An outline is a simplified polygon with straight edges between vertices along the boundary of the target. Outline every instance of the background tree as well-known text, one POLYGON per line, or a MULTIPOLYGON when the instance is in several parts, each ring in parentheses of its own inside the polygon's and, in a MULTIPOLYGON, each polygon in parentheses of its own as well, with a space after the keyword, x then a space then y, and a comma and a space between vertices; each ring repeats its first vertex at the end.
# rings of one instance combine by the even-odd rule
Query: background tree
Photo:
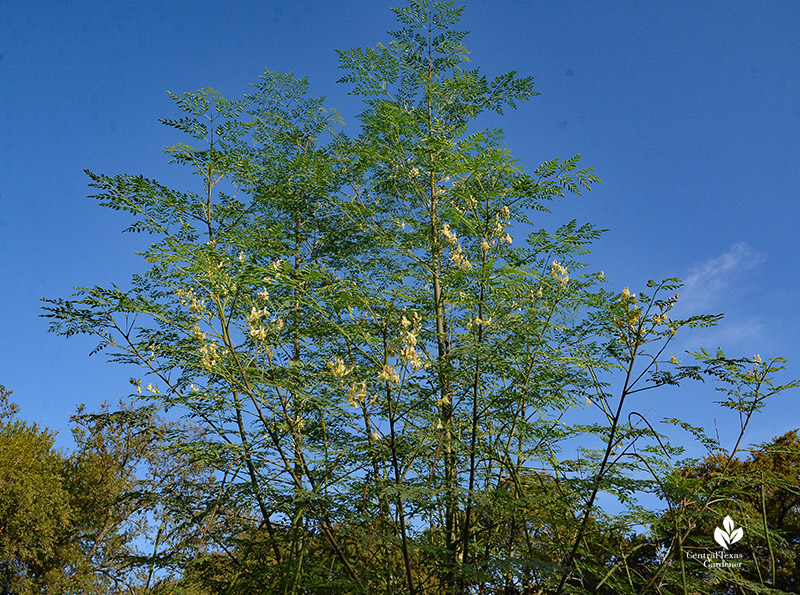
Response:
POLYGON ((52 450, 53 434, 12 418, 18 408, 7 400, 12 392, 0 386, 0 408, 2 412, 0 423, 0 569, 3 593, 39 593, 46 588, 68 588, 73 579, 80 584, 86 584, 81 579, 86 569, 81 567, 80 558, 73 543, 64 543, 63 535, 69 526, 71 513, 68 494, 62 484, 64 459, 52 450))
MULTIPOLYGON (((195 554, 201 543, 203 527, 186 512, 214 498, 208 491, 214 480, 202 463, 174 451, 169 445, 169 435, 179 430, 178 424, 160 419, 151 407, 136 408, 121 402, 115 409, 105 404, 97 413, 84 413, 82 406, 73 420, 73 435, 78 449, 66 460, 63 484, 70 496, 72 515, 68 539, 80 545, 81 551, 95 574, 103 577, 108 590, 116 592, 145 592, 195 554)), ((196 430, 181 427, 180 432, 190 435, 196 430)))
POLYGON ((800 459, 797 432, 793 431, 750 449, 748 458, 731 457, 728 453, 714 452, 696 464, 678 470, 670 481, 676 494, 682 494, 681 506, 674 506, 653 527, 660 533, 675 536, 678 527, 685 531, 682 546, 688 552, 720 549, 711 538, 725 516, 729 515, 744 529, 745 537, 736 547, 746 553, 743 567, 725 571, 711 572, 699 562, 686 562, 685 572, 690 576, 693 592, 728 593, 731 585, 737 585, 739 592, 756 592, 774 589, 780 592, 796 592, 798 582, 798 564, 796 550, 798 538, 798 515, 800 511, 800 489, 798 485, 800 459), (710 580, 716 574, 717 581, 710 580))
MULTIPOLYGON (((190 556, 198 545, 200 529, 192 520, 180 517, 186 508, 175 503, 204 497, 190 487, 202 474, 201 467, 165 449, 165 433, 171 426, 157 419, 151 410, 122 406, 113 412, 108 406, 96 414, 81 413, 73 418, 73 432, 78 448, 69 456, 53 449, 54 434, 13 418, 17 407, 7 399, 11 392, 3 388, 0 392, 0 513, 0 564, 3 592, 15 595, 34 593, 150 593, 150 588, 183 558, 190 556), (153 549, 142 551, 151 537, 153 549)), ((207 477, 200 485, 208 487, 207 477)))

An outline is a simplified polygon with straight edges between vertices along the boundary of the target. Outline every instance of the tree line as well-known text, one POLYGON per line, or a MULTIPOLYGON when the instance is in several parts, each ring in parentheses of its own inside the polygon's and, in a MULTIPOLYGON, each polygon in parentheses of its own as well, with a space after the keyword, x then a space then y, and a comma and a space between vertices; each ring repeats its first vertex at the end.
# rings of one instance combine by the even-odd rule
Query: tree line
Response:
MULTIPOLYGON (((6 594, 59 593, 210 595, 220 593, 275 593, 286 587, 277 580, 277 561, 265 531, 230 523, 214 527, 215 518, 232 520, 246 514, 236 502, 214 500, 215 510, 209 515, 205 491, 217 485, 217 495, 226 488, 215 481, 214 466, 176 455, 168 434, 174 424, 159 418, 151 407, 120 404, 91 415, 80 410, 71 420, 77 448, 69 454, 53 449, 53 433, 18 419, 10 391, 2 387, 0 396, 0 592, 6 594)), ((585 565, 579 592, 606 593, 647 592, 645 581, 652 576, 677 528, 691 529, 682 546, 689 552, 706 552, 721 510, 731 511, 748 532, 744 568, 717 576, 700 562, 665 572, 651 592, 696 592, 713 593, 750 592, 795 593, 800 583, 800 439, 796 430, 747 450, 748 458, 731 458, 719 452, 676 470, 669 479, 673 486, 671 504, 681 495, 694 500, 651 516, 651 524, 636 532, 620 520, 597 515, 590 522, 583 555, 593 557, 591 569, 585 565), (626 574, 628 588, 621 587, 616 573, 626 574), (719 501, 705 510, 697 503, 719 501)), ((554 493, 556 478, 542 474, 521 493, 503 485, 494 496, 494 507, 486 513, 503 515, 479 521, 492 532, 481 541, 494 543, 495 552, 519 538, 527 526, 539 525, 538 544, 529 564, 558 563, 552 537, 557 528, 567 531, 566 519, 580 504, 580 494, 554 493)), ((515 585, 509 574, 499 580, 474 584, 476 593, 551 593, 543 584, 515 585)), ((366 557, 389 554, 351 551, 353 564, 378 563, 366 557)), ((437 582, 420 557, 412 567, 416 575, 437 582)), ((318 556, 326 546, 319 535, 304 536, 318 556)), ((337 592, 329 583, 303 586, 305 592, 337 592)), ((284 526, 278 549, 287 548, 292 536, 284 526)))

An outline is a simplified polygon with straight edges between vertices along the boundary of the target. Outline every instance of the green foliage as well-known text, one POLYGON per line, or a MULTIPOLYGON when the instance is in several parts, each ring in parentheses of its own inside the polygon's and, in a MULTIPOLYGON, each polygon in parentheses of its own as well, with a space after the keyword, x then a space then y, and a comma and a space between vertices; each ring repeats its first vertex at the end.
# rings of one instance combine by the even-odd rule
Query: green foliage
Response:
MULTIPOLYGON (((680 450, 630 405, 639 393, 704 377, 719 380, 726 394, 722 404, 742 414, 742 432, 767 397, 792 385, 771 385, 777 362, 746 371, 743 361, 699 352, 696 365, 684 366, 665 355, 680 329, 715 324, 717 316, 670 317, 680 283, 673 279, 650 283, 646 295, 607 291, 602 273, 586 271, 582 260, 602 231, 574 220, 553 231, 538 228, 534 217, 556 198, 589 190, 601 181, 575 157, 549 160, 527 174, 502 144, 502 132, 478 128, 480 114, 514 108, 536 95, 532 79, 504 73, 491 79, 466 66, 465 32, 453 29, 462 11, 450 2, 413 1, 395 12, 401 27, 388 45, 339 52, 343 79, 364 101, 360 133, 353 139, 337 132, 338 116, 309 95, 307 80, 267 71, 244 99, 231 102, 210 89, 172 96, 184 117, 163 121, 189 138, 167 149, 172 162, 199 176, 198 190, 173 190, 140 175, 89 175, 100 204, 134 216, 128 231, 147 231, 154 242, 140 253, 150 267, 126 288, 81 287, 72 299, 50 300, 46 309, 56 333, 94 335, 112 361, 136 366, 135 395, 154 409, 175 410, 189 423, 163 434, 170 455, 212 471, 165 474, 148 501, 162 515, 149 568, 182 569, 182 588, 218 593, 488 593, 647 592, 671 581, 689 530, 675 520, 688 509, 675 494, 686 488, 673 473, 680 450), (657 494, 671 507, 664 518, 638 504, 640 494, 657 494), (629 533, 628 526, 656 526, 659 540, 629 533), (610 515, 598 502, 613 501, 623 512, 610 515), (663 541, 668 522, 678 527, 663 541)), ((116 443, 139 423, 131 412, 86 419, 87 423, 119 423, 109 435, 95 425, 92 434, 116 443)), ((145 587, 168 592, 179 579, 150 572, 145 587)), ((147 459, 156 470, 166 461, 147 459)))
MULTIPOLYGON (((203 497, 198 491, 191 492, 191 484, 203 471, 195 464, 164 449, 166 431, 172 426, 157 419, 150 410, 121 406, 116 412, 105 406, 99 414, 80 414, 73 418, 73 433, 78 448, 69 457, 53 449, 53 434, 12 417, 0 424, 0 588, 15 595, 38 593, 124 593, 140 587, 149 588, 157 564, 163 566, 160 575, 178 562, 171 558, 191 545, 198 546, 199 529, 181 516, 187 499, 203 497), (152 524, 159 524, 154 557, 139 551, 141 538, 153 536, 152 524)), ((13 412, 17 407, 8 401, 9 392, 0 386, 0 409, 13 412)), ((201 482, 204 490, 208 485, 208 476, 201 482)))
MULTIPOLYGON (((73 551, 62 543, 61 537, 69 525, 71 512, 66 491, 62 485, 63 459, 52 450, 53 435, 33 425, 11 419, 0 424, 0 579, 4 588, 16 593, 39 593, 42 586, 62 584, 66 579, 61 562, 72 561, 73 551)), ((16 407, 10 404, 7 399, 11 392, 0 386, 4 410, 14 411, 16 407)))
MULTIPOLYGON (((664 498, 668 505, 667 512, 653 521, 651 529, 661 544, 660 553, 666 561, 675 558, 684 560, 666 570, 659 583, 664 588, 699 593, 720 594, 734 592, 792 593, 797 591, 798 577, 796 547, 798 540, 798 504, 800 469, 797 432, 793 431, 751 450, 749 458, 743 459, 717 448, 701 461, 680 468, 663 479, 664 498), (713 541, 714 530, 726 516, 731 516, 744 530, 744 539, 731 548, 733 552, 743 556, 742 566, 731 568, 707 566, 698 555, 721 550, 713 541)), ((644 581, 648 574, 647 566, 639 563, 630 566, 630 571, 644 581)))

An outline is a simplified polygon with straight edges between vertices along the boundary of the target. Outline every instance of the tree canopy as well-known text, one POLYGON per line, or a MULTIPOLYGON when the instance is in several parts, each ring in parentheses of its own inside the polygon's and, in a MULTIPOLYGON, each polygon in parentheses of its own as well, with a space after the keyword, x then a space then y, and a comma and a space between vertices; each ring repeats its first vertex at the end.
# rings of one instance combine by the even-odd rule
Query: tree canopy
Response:
POLYGON ((153 575, 157 567, 174 567, 180 562, 172 556, 198 537, 199 530, 180 515, 183 508, 170 503, 198 497, 191 484, 201 477, 204 490, 212 479, 200 465, 165 449, 165 433, 175 425, 159 419, 151 408, 135 408, 121 403, 116 409, 106 406, 96 414, 83 413, 80 406, 71 423, 77 447, 69 456, 53 448, 54 433, 16 418, 16 405, 9 401, 10 391, 0 386, 0 571, 0 593, 20 595, 39 593, 96 594, 149 592, 146 587, 157 582, 153 575), (152 540, 155 549, 143 550, 142 544, 152 540))

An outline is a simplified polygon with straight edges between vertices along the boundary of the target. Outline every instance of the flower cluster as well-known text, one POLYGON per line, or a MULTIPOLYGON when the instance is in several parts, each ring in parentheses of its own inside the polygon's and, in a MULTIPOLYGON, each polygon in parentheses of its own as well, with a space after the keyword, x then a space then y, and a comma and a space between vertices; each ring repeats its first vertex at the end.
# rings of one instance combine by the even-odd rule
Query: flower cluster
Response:
POLYGON ((760 355, 754 355, 752 360, 754 365, 752 370, 747 369, 746 375, 757 379, 759 371, 759 364, 763 363, 760 355))
MULTIPOLYGON (((641 322, 642 316, 641 310, 636 304, 637 302, 636 295, 631 293, 628 287, 625 287, 621 295, 620 302, 625 308, 625 314, 616 318, 614 322, 615 326, 622 332, 618 339, 622 343, 627 343, 632 332, 635 337, 647 335, 647 330, 641 322)), ((661 315, 658 315, 658 322, 662 321, 661 315)), ((668 320, 665 315, 663 320, 668 320)))
POLYGON ((331 361, 326 364, 331 374, 335 378, 343 378, 351 373, 353 368, 347 368, 344 363, 342 359, 338 357, 334 357, 331 361))
POLYGON ((417 334, 420 328, 421 318, 415 310, 411 315, 411 319, 403 315, 400 322, 403 329, 400 338, 401 342, 405 345, 411 346, 413 347, 417 345, 417 334))
POLYGON ((565 284, 569 281, 569 277, 567 269, 562 265, 558 261, 554 260, 551 266, 551 276, 556 279, 561 283, 565 284))
POLYGON ((186 289, 178 288, 175 293, 181 301, 182 306, 188 306, 190 311, 201 318, 205 310, 205 300, 199 299, 195 296, 193 288, 186 289))
POLYGON ((470 262, 463 253, 460 245, 458 245, 455 250, 452 250, 450 254, 450 259, 456 267, 463 271, 468 271, 472 269, 472 266, 470 262))
POLYGON ((404 314, 401 318, 400 322, 402 327, 409 332, 415 332, 414 329, 419 329, 422 320, 420 315, 415 311, 410 314, 410 319, 404 314))
POLYGON ((476 208, 477 206, 477 202, 474 196, 470 194, 466 197, 465 201, 465 205, 467 209, 471 210, 476 208))
POLYGON ((212 341, 203 345, 200 350, 200 362, 201 366, 210 371, 219 363, 221 357, 218 351, 218 347, 216 343, 212 341))
POLYGON ((493 319, 491 317, 483 318, 477 317, 468 321, 465 326, 468 331, 472 330, 473 327, 486 327, 490 325, 493 319))
POLYGON ((268 336, 268 331, 264 326, 254 327, 249 329, 249 335, 253 338, 257 340, 262 342, 266 340, 268 336))
POLYGON ((449 395, 446 394, 441 396, 441 398, 436 401, 435 405, 440 408, 447 406, 451 404, 451 400, 449 396, 449 395))
POLYGON ((453 245, 457 244, 458 240, 457 235, 452 231, 446 222, 443 226, 441 233, 448 242, 453 245))
MULTIPOLYGON (((251 311, 247 316, 247 320, 249 328, 249 335, 255 339, 263 342, 268 337, 269 331, 263 319, 270 316, 270 312, 265 308, 259 309, 251 306, 251 311)), ((271 322, 274 330, 279 332, 284 328, 284 319, 272 317, 271 322)))
POLYGON ((262 318, 270 316, 270 312, 265 308, 261 309, 254 308, 256 307, 251 307, 251 311, 247 316, 247 321, 250 326, 255 326, 260 322, 262 318))
POLYGON ((356 407, 363 403, 366 396, 366 382, 357 382, 350 387, 347 394, 348 400, 348 404, 352 407, 356 407))
POLYGON ((417 334, 421 327, 421 316, 415 311, 410 315, 410 319, 404 314, 400 320, 403 330, 399 339, 403 345, 400 352, 400 358, 410 364, 413 371, 416 371, 425 366, 416 349, 417 341, 417 334))
POLYGON ((394 384, 400 384, 400 378, 399 374, 395 371, 393 367, 386 365, 381 371, 378 376, 378 380, 389 383, 394 384))
POLYGON ((454 247, 451 251, 449 258, 457 268, 464 271, 468 271, 472 269, 472 266, 470 262, 464 254, 461 246, 458 241, 458 238, 455 232, 454 233, 446 222, 442 228, 441 233, 445 240, 454 247))
POLYGON ((500 235, 504 233, 509 221, 510 215, 510 209, 505 205, 498 213, 496 217, 495 227, 494 230, 496 234, 500 235))

